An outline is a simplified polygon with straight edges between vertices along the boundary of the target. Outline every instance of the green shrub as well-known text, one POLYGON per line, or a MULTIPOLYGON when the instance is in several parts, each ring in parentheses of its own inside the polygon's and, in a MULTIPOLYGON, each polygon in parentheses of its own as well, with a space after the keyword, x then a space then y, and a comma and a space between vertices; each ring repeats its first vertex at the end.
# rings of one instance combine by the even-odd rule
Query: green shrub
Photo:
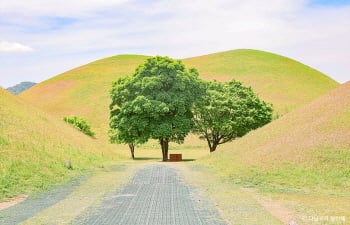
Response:
POLYGON ((64 117, 63 119, 66 123, 70 124, 82 132, 89 136, 94 137, 95 133, 92 131, 90 125, 86 122, 84 118, 79 117, 75 116, 67 116, 69 117, 64 117))

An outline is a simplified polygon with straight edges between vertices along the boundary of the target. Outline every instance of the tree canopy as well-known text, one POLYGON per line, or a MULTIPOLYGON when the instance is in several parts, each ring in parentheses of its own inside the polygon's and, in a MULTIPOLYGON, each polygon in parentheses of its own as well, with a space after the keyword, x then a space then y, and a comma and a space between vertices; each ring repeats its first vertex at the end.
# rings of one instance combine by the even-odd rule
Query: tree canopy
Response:
POLYGON ((231 141, 238 137, 241 137, 250 131, 266 124, 272 120, 272 105, 260 100, 250 87, 246 87, 237 81, 233 80, 229 82, 223 83, 215 81, 206 82, 206 92, 203 96, 200 101, 197 101, 193 110, 195 126, 194 127, 193 132, 200 135, 200 137, 206 140, 211 152, 215 151, 218 145, 231 141))
POLYGON ((191 130, 194 124, 193 117, 191 109, 194 103, 204 92, 204 88, 201 81, 198 77, 198 72, 194 69, 187 70, 181 61, 165 57, 158 56, 150 58, 143 64, 138 67, 132 76, 120 78, 112 84, 111 96, 112 102, 110 105, 110 138, 111 142, 140 144, 145 142, 150 139, 158 139, 162 149, 163 161, 168 160, 168 143, 171 141, 178 143, 183 143, 185 137, 191 130))

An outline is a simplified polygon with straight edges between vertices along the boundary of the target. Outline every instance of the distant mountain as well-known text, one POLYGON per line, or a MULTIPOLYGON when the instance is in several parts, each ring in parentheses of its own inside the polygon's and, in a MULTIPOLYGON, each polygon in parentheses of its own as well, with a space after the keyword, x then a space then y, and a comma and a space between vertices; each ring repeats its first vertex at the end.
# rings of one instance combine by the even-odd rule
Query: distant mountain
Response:
POLYGON ((37 83, 31 82, 22 82, 18 84, 11 87, 7 88, 7 90, 16 95, 17 95, 26 90, 35 85, 37 83))

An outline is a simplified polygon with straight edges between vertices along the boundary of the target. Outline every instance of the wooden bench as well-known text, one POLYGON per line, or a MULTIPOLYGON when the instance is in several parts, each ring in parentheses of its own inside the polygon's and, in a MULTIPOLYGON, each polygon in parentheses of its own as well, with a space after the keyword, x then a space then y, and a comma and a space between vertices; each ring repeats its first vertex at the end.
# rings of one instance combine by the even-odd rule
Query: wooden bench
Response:
POLYGON ((182 154, 170 154, 169 162, 170 161, 171 162, 175 162, 182 161, 182 154))

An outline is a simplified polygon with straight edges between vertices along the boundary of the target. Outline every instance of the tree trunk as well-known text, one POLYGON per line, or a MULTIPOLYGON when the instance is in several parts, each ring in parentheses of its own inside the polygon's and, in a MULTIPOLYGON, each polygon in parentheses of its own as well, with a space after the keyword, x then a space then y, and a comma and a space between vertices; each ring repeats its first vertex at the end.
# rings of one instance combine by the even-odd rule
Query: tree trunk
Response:
POLYGON ((216 144, 212 144, 214 145, 210 146, 210 152, 214 152, 216 149, 217 145, 216 144))
POLYGON ((215 140, 211 141, 207 135, 206 137, 206 141, 207 139, 208 146, 210 150, 210 152, 214 152, 215 151, 218 144, 218 143, 215 142, 215 140))
POLYGON ((168 154, 169 140, 167 139, 162 138, 158 141, 160 141, 160 143, 162 150, 162 155, 164 163, 166 161, 168 161, 168 154))
POLYGON ((165 143, 165 157, 163 159, 164 161, 168 161, 168 155, 169 143, 168 139, 166 139, 164 145, 165 143))
POLYGON ((135 145, 134 143, 130 143, 128 144, 129 146, 132 158, 133 159, 134 159, 134 155, 135 145))

